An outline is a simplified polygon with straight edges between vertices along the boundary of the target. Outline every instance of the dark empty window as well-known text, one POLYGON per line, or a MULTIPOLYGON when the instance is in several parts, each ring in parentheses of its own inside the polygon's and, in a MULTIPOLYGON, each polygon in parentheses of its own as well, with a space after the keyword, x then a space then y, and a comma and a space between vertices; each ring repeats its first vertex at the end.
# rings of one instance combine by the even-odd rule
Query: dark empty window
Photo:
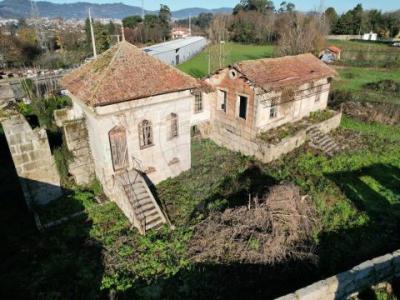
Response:
POLYGON ((226 112, 227 106, 227 92, 222 90, 218 90, 218 105, 217 109, 226 112))
POLYGON ((247 106, 248 98, 244 96, 239 96, 239 117, 243 119, 246 119, 247 111, 247 106))
POLYGON ((169 139, 174 139, 172 138, 178 137, 178 118, 177 114, 173 113, 171 113, 169 117, 170 129, 169 135, 169 139))

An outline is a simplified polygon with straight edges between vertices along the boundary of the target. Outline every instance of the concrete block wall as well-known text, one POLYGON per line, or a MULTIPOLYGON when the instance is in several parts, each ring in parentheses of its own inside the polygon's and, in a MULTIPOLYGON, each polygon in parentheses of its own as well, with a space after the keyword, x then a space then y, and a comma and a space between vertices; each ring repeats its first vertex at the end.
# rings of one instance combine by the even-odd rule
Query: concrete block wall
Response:
POLYGON ((46 132, 44 129, 38 128, 33 130, 21 114, 11 115, 8 119, 2 121, 2 124, 14 163, 23 191, 28 207, 35 203, 40 205, 45 204, 61 196, 62 192, 60 185, 60 178, 55 163, 54 159, 51 153, 46 132))
POLYGON ((345 299, 351 295, 382 282, 391 280, 400 277, 400 250, 396 251, 364 262, 347 271, 317 282, 304 288, 298 290, 292 293, 276 299, 278 300, 315 300, 322 299, 326 300, 345 299))

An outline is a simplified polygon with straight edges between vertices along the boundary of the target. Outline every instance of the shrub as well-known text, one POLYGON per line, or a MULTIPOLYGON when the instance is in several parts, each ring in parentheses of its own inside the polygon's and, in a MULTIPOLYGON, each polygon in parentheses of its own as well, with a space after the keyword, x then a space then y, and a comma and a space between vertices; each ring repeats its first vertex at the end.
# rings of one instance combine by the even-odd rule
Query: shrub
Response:
POLYGON ((65 141, 64 141, 61 146, 53 151, 53 154, 57 169, 61 179, 61 183, 64 184, 68 184, 69 182, 69 172, 68 168, 69 166, 69 162, 73 159, 73 155, 68 149, 66 145, 65 141))

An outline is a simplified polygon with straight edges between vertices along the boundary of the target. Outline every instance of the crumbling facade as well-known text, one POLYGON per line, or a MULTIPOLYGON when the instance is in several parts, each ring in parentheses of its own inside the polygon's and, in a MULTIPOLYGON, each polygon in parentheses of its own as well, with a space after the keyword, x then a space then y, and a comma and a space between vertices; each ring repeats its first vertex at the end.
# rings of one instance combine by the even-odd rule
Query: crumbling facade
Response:
MULTIPOLYGON (((258 138, 260 134, 289 123, 294 123, 308 116, 313 112, 324 110, 327 106, 331 79, 337 73, 309 53, 301 55, 272 59, 265 59, 241 62, 236 65, 220 70, 205 81, 211 86, 211 91, 203 95, 210 103, 210 138, 220 145, 235 151, 239 151, 247 155, 253 155, 265 162, 274 160, 300 146, 306 141, 306 130, 291 138, 287 139, 278 145, 274 145, 262 143, 258 138)), ((325 125, 330 130, 340 125, 340 116, 325 125)))

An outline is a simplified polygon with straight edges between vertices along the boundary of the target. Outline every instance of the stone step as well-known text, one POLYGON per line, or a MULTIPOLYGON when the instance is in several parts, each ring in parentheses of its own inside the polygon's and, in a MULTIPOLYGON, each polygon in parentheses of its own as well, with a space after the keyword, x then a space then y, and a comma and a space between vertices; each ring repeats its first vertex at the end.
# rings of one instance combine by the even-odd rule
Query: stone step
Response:
POLYGON ((151 197, 146 193, 143 193, 138 195, 136 194, 135 193, 135 197, 138 202, 140 202, 148 199, 149 198, 151 197))
POLYGON ((147 216, 144 217, 140 217, 139 219, 140 221, 144 221, 147 223, 145 224, 150 224, 155 221, 159 219, 162 221, 162 220, 159 214, 157 213, 152 215, 151 215, 147 217, 147 216))
POLYGON ((145 204, 138 203, 134 208, 138 210, 139 212, 143 212, 154 208, 154 203, 150 201, 146 201, 148 202, 145 202, 145 204))
POLYGON ((147 219, 152 216, 156 216, 155 215, 159 216, 159 214, 156 208, 154 206, 153 209, 144 211, 145 212, 141 212, 146 216, 146 220, 147 219))
POLYGON ((146 229, 146 231, 152 229, 157 229, 159 228, 164 224, 161 218, 160 218, 150 223, 147 223, 145 227, 146 229))
POLYGON ((329 139, 329 140, 322 144, 320 144, 320 146, 322 149, 326 149, 332 146, 333 145, 335 145, 335 142, 331 139, 329 139))
POLYGON ((331 138, 327 136, 325 136, 318 141, 318 142, 321 146, 322 145, 327 142, 332 140, 331 139, 331 138))
POLYGON ((150 197, 147 198, 139 201, 136 201, 134 208, 136 209, 140 207, 140 206, 144 206, 150 204, 154 205, 154 204, 150 197))
POLYGON ((334 144, 332 145, 325 150, 327 152, 335 152, 335 151, 337 147, 337 146, 338 145, 334 144))

